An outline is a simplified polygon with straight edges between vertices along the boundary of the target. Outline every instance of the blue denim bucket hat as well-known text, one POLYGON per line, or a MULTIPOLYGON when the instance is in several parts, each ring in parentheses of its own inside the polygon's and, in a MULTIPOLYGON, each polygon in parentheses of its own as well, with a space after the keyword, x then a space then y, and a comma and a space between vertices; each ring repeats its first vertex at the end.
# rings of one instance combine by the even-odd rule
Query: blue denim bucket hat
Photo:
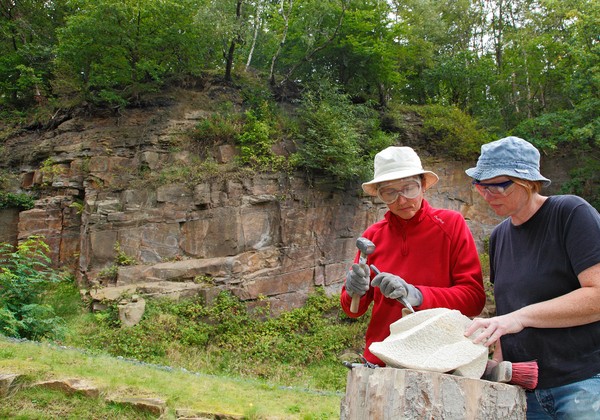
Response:
POLYGON ((486 144, 482 145, 480 155, 476 167, 470 168, 465 171, 468 176, 477 180, 485 180, 500 176, 508 176, 531 181, 541 181, 543 186, 548 186, 552 182, 540 174, 540 153, 532 144, 518 137, 511 136, 486 144))

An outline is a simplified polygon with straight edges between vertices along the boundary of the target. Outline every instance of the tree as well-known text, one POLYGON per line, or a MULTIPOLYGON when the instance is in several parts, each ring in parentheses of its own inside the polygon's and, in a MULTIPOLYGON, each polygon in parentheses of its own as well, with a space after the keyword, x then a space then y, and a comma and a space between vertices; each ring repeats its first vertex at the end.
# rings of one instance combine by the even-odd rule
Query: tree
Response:
POLYGON ((70 10, 66 5, 66 1, 44 1, 27 0, 21 1, 7 0, 0 3, 0 103, 4 102, 12 107, 23 108, 45 103, 50 91, 50 80, 52 76, 53 64, 52 49, 56 41, 55 30, 63 24, 64 16, 70 10))
POLYGON ((374 0, 370 1, 351 2, 337 41, 329 50, 327 56, 336 70, 338 79, 345 87, 348 93, 356 99, 369 100, 375 99, 382 108, 386 106, 392 94, 398 87, 402 78, 398 72, 397 59, 399 52, 399 46, 395 39, 393 24, 390 18, 390 7, 386 1, 374 0))
POLYGON ((192 24, 194 13, 198 6, 194 0, 166 0, 159 2, 151 0, 103 0, 95 1, 81 0, 78 5, 76 12, 69 16, 66 26, 60 29, 57 51, 57 71, 62 83, 60 87, 64 94, 83 92, 93 100, 121 106, 127 102, 138 98, 140 93, 159 88, 166 77, 187 72, 196 73, 202 62, 202 51, 197 48, 201 36, 192 24))
POLYGON ((285 38, 289 40, 283 47, 280 54, 275 57, 276 65, 272 67, 284 76, 277 84, 281 86, 293 79, 305 80, 316 71, 320 71, 322 67, 315 64, 323 50, 330 46, 338 36, 344 17, 349 0, 295 0, 293 9, 291 2, 283 26, 274 28, 277 33, 286 34, 285 38))

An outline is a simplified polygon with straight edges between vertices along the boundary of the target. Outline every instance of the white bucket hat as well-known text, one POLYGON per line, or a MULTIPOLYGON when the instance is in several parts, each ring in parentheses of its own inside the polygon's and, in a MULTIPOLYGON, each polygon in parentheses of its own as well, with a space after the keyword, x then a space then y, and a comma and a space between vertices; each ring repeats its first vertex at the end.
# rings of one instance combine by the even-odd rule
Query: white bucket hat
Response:
POLYGON ((412 148, 403 146, 391 146, 376 154, 374 161, 374 180, 362 184, 363 191, 371 196, 376 196, 377 192, 378 184, 387 181, 395 180, 423 174, 425 179, 423 189, 425 190, 431 187, 438 182, 439 178, 434 172, 424 170, 420 159, 416 153, 412 148))

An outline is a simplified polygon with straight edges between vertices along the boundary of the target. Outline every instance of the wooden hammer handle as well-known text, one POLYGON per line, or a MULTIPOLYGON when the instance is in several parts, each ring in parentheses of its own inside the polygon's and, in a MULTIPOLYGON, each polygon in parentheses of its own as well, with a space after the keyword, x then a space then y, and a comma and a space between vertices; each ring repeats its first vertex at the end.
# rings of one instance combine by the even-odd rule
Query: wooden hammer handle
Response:
POLYGON ((352 298, 350 309, 351 312, 353 313, 357 313, 358 311, 360 300, 360 296, 358 295, 353 295, 352 298))

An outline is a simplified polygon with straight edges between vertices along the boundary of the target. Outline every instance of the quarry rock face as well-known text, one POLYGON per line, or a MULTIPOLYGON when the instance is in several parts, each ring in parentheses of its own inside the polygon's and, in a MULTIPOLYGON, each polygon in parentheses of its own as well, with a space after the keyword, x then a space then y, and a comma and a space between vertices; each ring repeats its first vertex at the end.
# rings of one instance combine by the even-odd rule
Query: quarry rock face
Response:
MULTIPOLYGON (((180 91, 173 94, 176 99, 161 107, 125 110, 117 116, 75 116, 50 131, 24 132, 6 141, 2 165, 17 169, 23 191, 36 190, 40 196, 34 208, 18 213, 3 211, 0 215, 4 238, 13 243, 33 235, 44 235, 52 250, 54 265, 73 269, 81 287, 100 295, 103 288, 125 287, 128 293, 166 294, 175 298, 199 292, 208 299, 227 289, 244 300, 268 299, 274 313, 302 305, 314 287, 324 287, 328 293, 339 292, 346 272, 356 253, 355 241, 367 226, 382 218, 387 208, 378 200, 363 195, 359 182, 349 185, 339 185, 328 179, 308 180, 304 173, 284 173, 228 172, 237 152, 234 144, 202 144, 201 139, 189 140, 190 132, 211 113, 205 110, 209 97, 215 97, 208 86, 205 91, 180 91), (211 176, 202 165, 206 160, 223 169, 217 176, 211 176)), ((464 171, 468 164, 428 158, 424 152, 423 165, 440 175, 440 182, 426 193, 426 199, 434 206, 455 209, 465 216, 480 249, 498 219, 473 189, 464 171)))

